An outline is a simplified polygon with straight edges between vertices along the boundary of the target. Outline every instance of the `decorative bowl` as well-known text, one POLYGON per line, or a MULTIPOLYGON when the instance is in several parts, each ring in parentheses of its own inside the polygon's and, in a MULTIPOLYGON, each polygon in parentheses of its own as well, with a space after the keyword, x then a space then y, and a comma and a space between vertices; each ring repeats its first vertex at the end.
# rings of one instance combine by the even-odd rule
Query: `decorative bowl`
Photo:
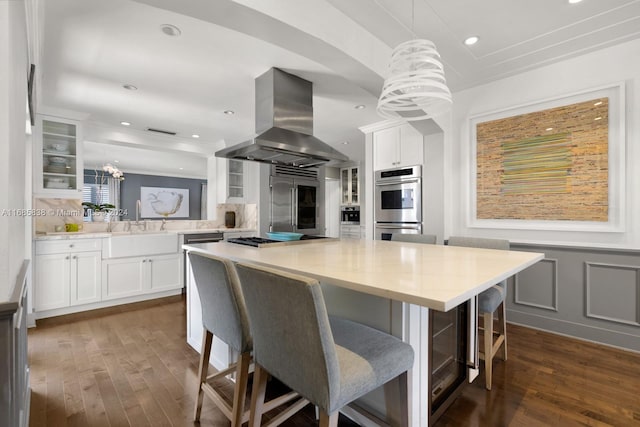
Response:
POLYGON ((267 236, 269 239, 281 241, 285 241, 300 240, 303 235, 303 234, 299 233, 287 232, 266 232, 267 236))

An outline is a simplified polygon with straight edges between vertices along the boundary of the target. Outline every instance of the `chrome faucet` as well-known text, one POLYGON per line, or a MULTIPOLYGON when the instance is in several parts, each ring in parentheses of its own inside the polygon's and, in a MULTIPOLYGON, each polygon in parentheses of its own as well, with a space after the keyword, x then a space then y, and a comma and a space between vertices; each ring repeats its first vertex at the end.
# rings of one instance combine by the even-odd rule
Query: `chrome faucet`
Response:
POLYGON ((139 221, 141 206, 141 200, 137 200, 136 203, 136 225, 140 224, 139 223, 139 221))

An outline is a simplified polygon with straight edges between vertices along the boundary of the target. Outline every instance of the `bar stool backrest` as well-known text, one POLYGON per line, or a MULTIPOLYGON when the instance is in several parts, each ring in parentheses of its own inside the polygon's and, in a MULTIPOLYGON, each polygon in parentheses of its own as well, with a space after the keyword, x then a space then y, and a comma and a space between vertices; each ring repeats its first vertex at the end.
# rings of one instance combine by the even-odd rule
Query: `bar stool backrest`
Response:
POLYGON ((203 326, 232 348, 241 354, 252 349, 252 338, 250 332, 249 319, 242 291, 234 265, 231 261, 213 256, 190 252, 188 256, 192 267, 195 282, 201 302, 203 326))

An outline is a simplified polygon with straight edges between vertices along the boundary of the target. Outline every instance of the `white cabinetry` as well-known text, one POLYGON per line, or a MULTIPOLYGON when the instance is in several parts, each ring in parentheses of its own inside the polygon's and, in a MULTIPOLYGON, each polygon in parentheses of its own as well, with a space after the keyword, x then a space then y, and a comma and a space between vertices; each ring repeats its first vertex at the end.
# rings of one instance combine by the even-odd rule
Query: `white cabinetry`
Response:
POLYGON ((40 241, 36 243, 34 307, 36 311, 42 311, 101 301, 101 244, 99 239, 86 239, 82 241, 40 241))
POLYGON ((177 289, 181 288, 181 257, 178 253, 174 254, 127 258, 111 259, 104 261, 102 299, 106 300, 127 297, 146 293, 177 289))
POLYGON ((359 240, 362 238, 361 225, 341 225, 340 230, 340 239, 352 239, 359 240))
POLYGON ((341 189, 341 205, 359 205, 360 201, 359 196, 360 191, 359 172, 359 167, 349 167, 340 169, 341 189))
POLYGON ((244 201, 245 197, 245 184, 244 161, 232 159, 227 160, 227 202, 238 201, 244 201))
POLYGON ((422 135, 411 126, 407 124, 402 125, 380 130, 373 133, 374 157, 374 170, 378 170, 409 166, 423 163, 424 148, 422 135))
POLYGON ((82 193, 83 181, 82 142, 82 129, 80 123, 76 121, 54 117, 37 116, 35 131, 34 164, 34 194, 49 197, 74 198, 80 198, 82 193))

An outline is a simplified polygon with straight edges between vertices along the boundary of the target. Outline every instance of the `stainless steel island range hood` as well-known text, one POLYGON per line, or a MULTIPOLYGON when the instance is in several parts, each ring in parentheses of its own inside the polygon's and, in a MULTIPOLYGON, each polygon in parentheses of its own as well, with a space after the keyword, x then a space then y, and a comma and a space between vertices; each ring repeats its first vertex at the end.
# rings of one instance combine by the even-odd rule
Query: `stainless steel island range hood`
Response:
POLYGON ((276 68, 272 68, 255 80, 255 127, 257 135, 248 141, 218 151, 214 154, 219 157, 301 167, 317 166, 332 161, 348 161, 347 157, 327 144, 313 136, 312 83, 276 68))

